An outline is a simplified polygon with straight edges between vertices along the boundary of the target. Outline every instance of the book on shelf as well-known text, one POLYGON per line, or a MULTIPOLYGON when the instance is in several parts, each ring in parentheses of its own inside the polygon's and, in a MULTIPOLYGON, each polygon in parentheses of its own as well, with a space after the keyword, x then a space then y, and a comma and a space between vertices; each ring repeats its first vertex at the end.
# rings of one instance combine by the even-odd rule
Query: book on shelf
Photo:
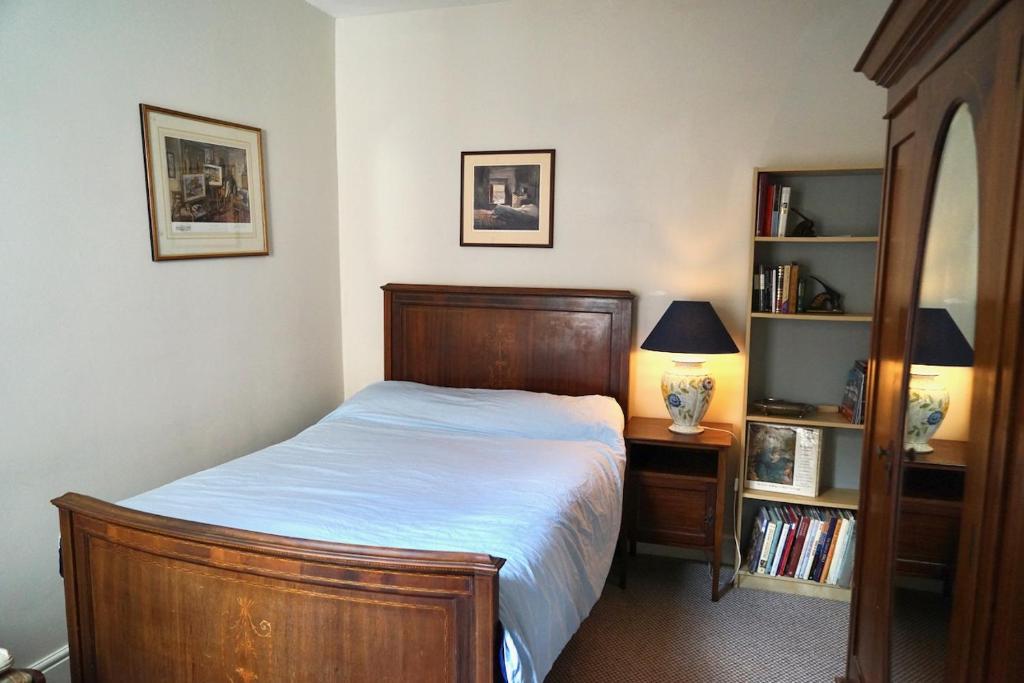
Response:
POLYGON ((867 360, 857 360, 849 372, 843 397, 839 407, 839 412, 853 424, 863 424, 865 419, 866 397, 866 382, 867 360))
POLYGON ((770 182, 769 174, 763 173, 758 175, 757 190, 755 237, 783 237, 787 236, 792 191, 792 187, 770 182))
POLYGON ((801 427, 768 423, 752 422, 748 424, 745 484, 748 489, 814 497, 818 495, 820 466, 822 446, 821 441, 822 429, 814 427, 801 427))
POLYGON ((752 573, 756 573, 758 569, 761 552, 761 547, 766 534, 768 523, 768 518, 767 509, 763 507, 759 509, 755 522, 754 533, 751 540, 747 555, 747 568, 752 573))
POLYGON ((791 191, 791 187, 783 186, 781 192, 777 236, 784 237, 787 235, 787 227, 789 211, 789 206, 791 191))
POLYGON ((804 299, 805 279, 801 277, 801 269, 798 263, 776 265, 766 264, 757 264, 754 269, 752 307, 754 312, 789 313, 804 313, 804 299))
POLYGON ((747 568, 750 572, 771 576, 786 576, 826 585, 849 587, 854 559, 856 520, 854 513, 846 510, 786 504, 772 504, 761 507, 754 519, 750 542, 747 552, 747 568))

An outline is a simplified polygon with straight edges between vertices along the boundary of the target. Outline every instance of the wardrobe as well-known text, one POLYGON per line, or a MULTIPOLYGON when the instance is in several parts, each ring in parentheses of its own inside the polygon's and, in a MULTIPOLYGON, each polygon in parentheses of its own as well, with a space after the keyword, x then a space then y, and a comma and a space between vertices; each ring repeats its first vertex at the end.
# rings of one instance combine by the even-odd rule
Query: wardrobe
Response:
POLYGON ((1024 337, 1024 194, 1022 130, 1024 112, 1024 0, 896 0, 890 7, 855 68, 887 91, 888 137, 864 455, 846 681, 870 683, 917 681, 1024 681, 1024 337))

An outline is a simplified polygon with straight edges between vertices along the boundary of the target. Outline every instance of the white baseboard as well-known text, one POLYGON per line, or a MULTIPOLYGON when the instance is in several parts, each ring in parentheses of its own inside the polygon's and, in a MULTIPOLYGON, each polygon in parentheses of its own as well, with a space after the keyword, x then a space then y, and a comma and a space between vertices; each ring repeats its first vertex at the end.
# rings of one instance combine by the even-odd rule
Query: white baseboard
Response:
POLYGON ((48 683, 59 683, 70 680, 69 663, 69 648, 67 644, 62 647, 28 666, 30 668, 35 669, 43 672, 47 677, 48 683))

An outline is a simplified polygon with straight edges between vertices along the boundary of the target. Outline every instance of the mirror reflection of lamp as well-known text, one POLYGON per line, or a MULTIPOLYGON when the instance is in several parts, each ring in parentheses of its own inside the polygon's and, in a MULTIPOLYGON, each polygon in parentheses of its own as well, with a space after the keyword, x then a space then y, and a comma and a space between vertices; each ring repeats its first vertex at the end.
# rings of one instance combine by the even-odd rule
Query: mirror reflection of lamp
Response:
POLYGON ((973 350, 946 308, 920 308, 917 312, 914 330, 914 344, 911 357, 910 377, 905 427, 904 449, 911 452, 926 453, 935 450, 928 443, 941 425, 949 409, 949 393, 941 382, 938 372, 926 366, 969 367, 973 365, 973 350))
POLYGON ((673 359, 673 366, 664 372, 661 383, 662 394, 673 423, 668 430, 678 433, 696 434, 705 430, 700 424, 712 400, 715 385, 713 377, 704 367, 703 355, 738 353, 738 349, 710 303, 706 301, 673 301, 640 347, 647 350, 689 355, 673 359))

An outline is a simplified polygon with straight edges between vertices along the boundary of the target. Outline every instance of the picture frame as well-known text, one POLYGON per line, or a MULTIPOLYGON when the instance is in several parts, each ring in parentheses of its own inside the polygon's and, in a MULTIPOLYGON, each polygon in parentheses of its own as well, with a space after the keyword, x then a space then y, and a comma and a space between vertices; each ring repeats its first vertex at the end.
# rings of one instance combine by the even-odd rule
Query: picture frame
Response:
POLYGON ((153 261, 225 257, 270 255, 261 128, 144 104, 140 104, 144 162, 149 214, 151 253, 153 261))
POLYGON ((461 152, 460 210, 460 246, 517 247, 553 248, 555 155, 555 149, 461 152))
POLYGON ((820 469, 822 446, 822 430, 817 428, 755 422, 748 423, 746 444, 745 489, 756 490, 810 497, 818 496, 820 488, 820 469))

